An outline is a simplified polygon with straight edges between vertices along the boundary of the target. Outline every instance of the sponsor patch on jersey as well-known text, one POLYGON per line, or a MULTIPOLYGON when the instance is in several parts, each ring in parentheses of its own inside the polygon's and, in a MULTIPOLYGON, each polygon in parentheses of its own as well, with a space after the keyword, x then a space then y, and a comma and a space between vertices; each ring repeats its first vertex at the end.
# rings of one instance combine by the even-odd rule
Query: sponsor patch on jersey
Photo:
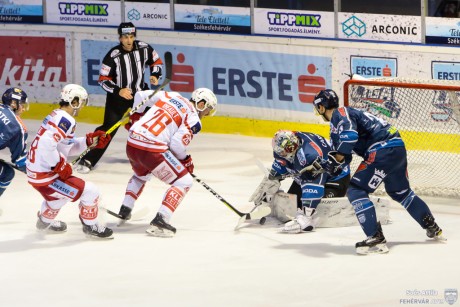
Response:
POLYGON ((104 64, 102 64, 100 71, 100 75, 104 76, 108 76, 110 72, 111 69, 110 66, 108 66, 104 64))
POLYGON ((188 146, 190 143, 192 139, 192 136, 190 134, 187 134, 183 135, 182 139, 182 143, 186 146, 188 146))
POLYGON ((174 167, 174 170, 175 168, 177 172, 181 172, 184 168, 182 164, 182 163, 179 162, 176 157, 171 154, 171 152, 167 151, 163 153, 163 155, 165 159, 169 164, 170 165, 174 167))
POLYGON ((341 116, 345 117, 346 115, 346 111, 344 107, 340 107, 342 108, 338 108, 338 112, 339 112, 341 116))
POLYGON ((202 123, 198 122, 193 126, 192 125, 191 129, 193 133, 194 134, 198 134, 201 130, 201 124, 202 123))
POLYGON ((148 44, 142 41, 138 41, 138 46, 141 47, 147 47, 148 45, 148 44))
POLYGON ((57 143, 60 142, 61 138, 60 134, 56 133, 54 133, 53 136, 54 139, 57 143))
POLYGON ((68 197, 71 198, 75 197, 76 194, 77 196, 78 191, 77 189, 59 180, 57 180, 50 184, 50 187, 60 194, 68 197))
POLYGON ((67 118, 63 117, 62 117, 59 122, 57 126, 61 129, 66 133, 67 133, 70 128, 71 128, 72 124, 67 118))

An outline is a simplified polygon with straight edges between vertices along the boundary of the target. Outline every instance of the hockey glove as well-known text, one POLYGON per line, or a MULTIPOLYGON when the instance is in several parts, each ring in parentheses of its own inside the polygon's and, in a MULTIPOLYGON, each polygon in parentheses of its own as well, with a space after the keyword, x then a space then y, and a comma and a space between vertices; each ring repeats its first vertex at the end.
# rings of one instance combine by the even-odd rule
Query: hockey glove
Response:
POLYGON ((97 131, 90 133, 89 132, 86 136, 86 143, 88 147, 93 148, 97 148, 101 149, 106 147, 110 141, 111 140, 111 136, 106 134, 104 131, 98 130, 97 131))
POLYGON ((144 114, 145 113, 133 113, 129 118, 129 122, 124 125, 125 129, 129 131, 134 123, 138 121, 144 114))
POLYGON ((263 203, 267 203, 269 204, 274 196, 278 191, 281 185, 280 181, 278 180, 273 180, 268 177, 264 177, 262 181, 256 189, 252 195, 249 200, 249 202, 254 202, 256 206, 262 205, 263 203))
POLYGON ((194 169, 194 165, 192 160, 191 155, 187 155, 184 159, 180 160, 180 161, 183 165, 188 171, 191 175, 193 173, 194 169))
POLYGON ((67 180, 72 174, 72 168, 71 164, 67 163, 67 162, 64 156, 61 155, 60 158, 59 162, 52 168, 54 172, 58 174, 60 179, 65 180, 67 180))
POLYGON ((328 159, 324 166, 323 166, 330 175, 334 176, 334 177, 339 175, 342 171, 343 170, 344 162, 339 162, 335 157, 335 155, 339 152, 334 151, 330 151, 328 154, 328 159))
POLYGON ((16 161, 15 165, 18 170, 24 173, 26 173, 26 158, 24 157, 23 159, 16 161))

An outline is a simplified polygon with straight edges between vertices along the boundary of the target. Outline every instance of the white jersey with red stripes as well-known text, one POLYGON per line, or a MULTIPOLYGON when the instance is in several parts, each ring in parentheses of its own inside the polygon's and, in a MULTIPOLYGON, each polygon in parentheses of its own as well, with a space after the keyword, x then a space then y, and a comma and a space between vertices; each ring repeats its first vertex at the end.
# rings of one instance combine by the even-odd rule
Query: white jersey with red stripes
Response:
POLYGON ((35 137, 30 146, 27 161, 27 174, 29 183, 38 186, 42 186, 50 184, 54 179, 58 178, 58 174, 53 171, 54 166, 59 162, 61 156, 77 155, 86 149, 86 138, 82 137, 74 138, 74 134, 76 126, 76 121, 70 114, 65 111, 60 109, 56 109, 47 116, 42 123, 35 137))
MULTIPOLYGON (((154 152, 164 152, 169 150, 179 159, 183 159, 187 156, 186 149, 195 134, 201 130, 201 122, 194 106, 190 101, 176 92, 160 91, 139 108, 138 113, 143 113, 148 106, 150 108, 141 119, 133 124, 129 131, 128 144, 133 147, 144 150, 154 152)), ((150 90, 146 91, 137 92, 135 96, 133 108, 142 103, 150 95, 154 92, 150 90)))

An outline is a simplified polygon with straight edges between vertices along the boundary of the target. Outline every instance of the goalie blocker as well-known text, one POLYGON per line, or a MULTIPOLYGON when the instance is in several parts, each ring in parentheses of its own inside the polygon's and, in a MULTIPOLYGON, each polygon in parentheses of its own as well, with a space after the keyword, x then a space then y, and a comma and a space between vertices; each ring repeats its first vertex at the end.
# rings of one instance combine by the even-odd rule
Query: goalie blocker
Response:
MULTIPOLYGON (((346 197, 339 197, 335 198, 323 198, 317 207, 314 215, 318 221, 316 227, 343 227, 359 225, 353 207, 346 197)), ((290 221, 295 216, 297 209, 297 196, 294 194, 290 194, 283 192, 277 192, 272 200, 269 204, 271 211, 270 216, 274 217, 284 223, 290 221)), ((370 196, 371 201, 374 203, 377 213, 378 218, 382 224, 387 224, 391 223, 389 212, 390 203, 389 199, 374 196, 370 196)))

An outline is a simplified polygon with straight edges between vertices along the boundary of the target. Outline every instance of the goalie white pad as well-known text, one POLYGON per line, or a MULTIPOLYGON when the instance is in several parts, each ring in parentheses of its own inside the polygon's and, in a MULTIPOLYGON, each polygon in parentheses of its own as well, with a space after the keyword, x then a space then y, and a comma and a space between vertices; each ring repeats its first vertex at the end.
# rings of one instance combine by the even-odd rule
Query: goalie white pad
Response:
MULTIPOLYGON (((346 197, 340 197, 336 198, 323 198, 316 209, 315 215, 318 220, 316 227, 343 227, 359 225, 359 223, 355 214, 353 207, 346 197)), ((275 217, 282 222, 288 222, 296 215, 297 209, 297 195, 282 192, 278 192, 270 204, 272 211, 271 216, 275 217)), ((370 200, 374 203, 378 220, 380 221, 382 225, 391 223, 391 220, 389 214, 390 200, 385 198, 370 196, 370 200)))

